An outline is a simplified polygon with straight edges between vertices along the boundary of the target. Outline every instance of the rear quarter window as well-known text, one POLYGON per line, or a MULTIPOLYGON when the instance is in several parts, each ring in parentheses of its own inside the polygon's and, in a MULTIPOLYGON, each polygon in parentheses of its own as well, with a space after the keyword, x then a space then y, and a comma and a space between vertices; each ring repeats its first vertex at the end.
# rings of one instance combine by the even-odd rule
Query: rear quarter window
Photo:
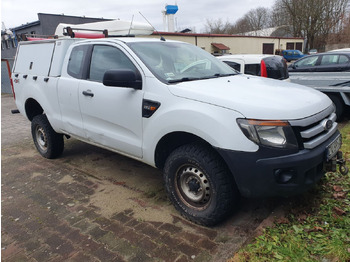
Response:
POLYGON ((68 64, 67 71, 69 75, 75 78, 81 79, 82 77, 83 67, 85 59, 87 54, 88 46, 84 45, 85 46, 80 46, 74 47, 70 55, 69 61, 68 64))

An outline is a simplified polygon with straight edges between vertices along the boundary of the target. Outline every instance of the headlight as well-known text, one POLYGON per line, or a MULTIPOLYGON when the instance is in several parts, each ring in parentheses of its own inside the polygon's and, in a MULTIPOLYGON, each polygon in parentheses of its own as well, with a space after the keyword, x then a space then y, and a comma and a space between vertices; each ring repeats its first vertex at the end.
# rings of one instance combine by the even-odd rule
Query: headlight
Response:
POLYGON ((286 121, 272 121, 265 121, 246 119, 237 119, 237 123, 238 123, 241 129, 247 138, 259 145, 265 145, 263 146, 282 148, 287 148, 291 149, 298 148, 298 143, 296 139, 295 135, 290 124, 286 121))

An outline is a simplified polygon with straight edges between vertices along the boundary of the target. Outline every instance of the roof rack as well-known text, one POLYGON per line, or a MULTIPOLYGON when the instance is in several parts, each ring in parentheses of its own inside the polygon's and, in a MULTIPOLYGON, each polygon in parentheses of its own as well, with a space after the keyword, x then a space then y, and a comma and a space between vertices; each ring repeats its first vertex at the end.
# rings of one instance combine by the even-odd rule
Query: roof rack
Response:
POLYGON ((82 29, 76 28, 68 27, 66 27, 62 30, 64 30, 63 35, 68 36, 69 36, 72 38, 86 38, 90 39, 101 38, 107 38, 108 36, 108 30, 104 29, 105 30, 87 29, 83 29, 84 30, 84 31, 95 32, 103 32, 101 33, 93 33, 73 32, 73 30, 82 30, 82 29))
POLYGON ((56 39, 59 37, 56 35, 44 35, 28 34, 22 34, 20 35, 22 40, 25 41, 32 41, 45 40, 52 39, 56 39))

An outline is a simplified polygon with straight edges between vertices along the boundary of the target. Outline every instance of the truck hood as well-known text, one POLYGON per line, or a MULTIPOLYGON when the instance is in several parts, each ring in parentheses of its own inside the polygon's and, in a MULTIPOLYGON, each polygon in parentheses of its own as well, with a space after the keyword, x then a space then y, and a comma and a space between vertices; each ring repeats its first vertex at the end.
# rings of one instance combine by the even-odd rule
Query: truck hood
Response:
POLYGON ((230 109, 237 111, 247 118, 281 120, 290 120, 301 119, 318 113, 324 110, 332 104, 332 101, 324 94, 311 88, 283 81, 244 75, 235 75, 237 76, 224 77, 212 79, 183 82, 169 86, 169 90, 173 95, 230 109))

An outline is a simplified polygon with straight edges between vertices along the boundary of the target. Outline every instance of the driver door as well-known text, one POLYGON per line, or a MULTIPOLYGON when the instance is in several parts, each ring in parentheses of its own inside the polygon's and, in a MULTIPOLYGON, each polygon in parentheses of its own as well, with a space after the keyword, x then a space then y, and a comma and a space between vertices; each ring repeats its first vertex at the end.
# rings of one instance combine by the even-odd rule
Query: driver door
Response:
POLYGON ((139 71, 133 63, 122 50, 117 47, 108 45, 94 45, 92 50, 91 61, 88 74, 86 80, 82 80, 79 86, 79 96, 80 108, 83 124, 88 141, 99 144, 109 149, 127 154, 138 158, 142 158, 142 102, 144 94, 144 90, 137 90, 130 88, 106 86, 102 84, 104 73, 110 69, 132 69, 140 75, 139 71))

